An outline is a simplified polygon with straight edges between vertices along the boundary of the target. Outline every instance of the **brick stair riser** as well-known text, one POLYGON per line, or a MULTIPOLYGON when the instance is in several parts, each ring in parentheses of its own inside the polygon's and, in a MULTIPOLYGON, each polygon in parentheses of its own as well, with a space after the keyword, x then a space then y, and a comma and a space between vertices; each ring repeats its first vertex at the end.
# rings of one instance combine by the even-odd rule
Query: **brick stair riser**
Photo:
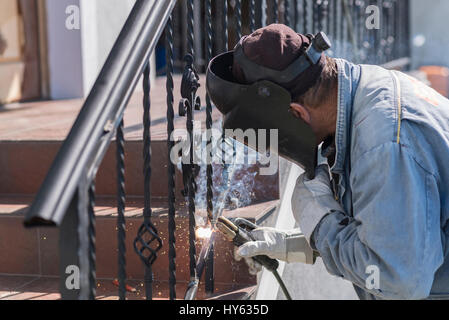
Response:
MULTIPOLYGON (((62 143, 57 141, 40 142, 36 141, 16 141, 10 142, 0 141, 0 194, 34 195, 39 189, 62 143)), ((127 141, 125 145, 125 179, 127 195, 138 196, 143 196, 143 178, 142 141, 127 141)), ((155 198, 167 198, 168 190, 167 175, 167 168, 168 158, 166 141, 153 141, 152 146, 152 164, 151 195, 155 198)), ((114 141, 109 148, 98 171, 96 179, 96 195, 115 195, 117 191, 116 149, 114 141)), ((252 202, 256 202, 273 200, 279 198, 278 175, 267 176, 259 175, 257 165, 248 166, 247 172, 254 173, 254 186, 252 192, 252 202)), ((176 197, 180 201, 183 186, 182 175, 180 171, 176 169, 176 197)), ((237 181, 242 177, 236 176, 237 181)))
MULTIPOLYGON (((36 275, 49 276, 59 276, 58 269, 59 262, 58 255, 58 228, 42 228, 24 229, 23 224, 23 217, 4 216, 0 218, 0 274, 36 275)), ((101 217, 96 220, 96 269, 98 278, 117 278, 117 242, 116 221, 115 217, 101 217)), ((235 261, 233 257, 233 245, 220 235, 216 239, 215 254, 215 282, 220 283, 237 284, 242 285, 246 284, 251 285, 255 283, 255 278, 249 275, 246 265, 242 262, 235 261)), ((189 281, 188 217, 177 217, 176 246, 176 276, 179 281, 189 281)), ((144 269, 139 257, 134 253, 133 241, 142 222, 142 218, 127 218, 126 225, 127 232, 126 237, 126 259, 127 275, 129 279, 143 279, 144 269)), ((158 230, 164 244, 153 267, 155 280, 168 281, 168 241, 167 216, 159 216, 152 220, 158 230)), ((197 243, 197 256, 200 252, 201 244, 197 243)))

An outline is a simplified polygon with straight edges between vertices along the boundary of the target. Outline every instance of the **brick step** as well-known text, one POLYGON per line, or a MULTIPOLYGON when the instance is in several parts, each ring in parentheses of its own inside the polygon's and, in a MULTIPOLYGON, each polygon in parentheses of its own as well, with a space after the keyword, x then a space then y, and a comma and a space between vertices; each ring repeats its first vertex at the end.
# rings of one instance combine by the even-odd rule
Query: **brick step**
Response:
MULTIPOLYGON (((23 228, 23 215, 32 197, 23 197, 0 196, 0 252, 2 259, 0 266, 0 274, 30 275, 41 276, 58 276, 58 229, 45 227, 29 229, 23 228)), ((100 197, 96 203, 96 248, 97 278, 114 278, 117 274, 117 243, 115 199, 100 197)), ((236 262, 233 257, 233 245, 219 234, 216 239, 215 254, 216 267, 215 272, 215 279, 216 283, 251 285, 255 284, 255 278, 249 275, 245 264, 241 262, 236 262)), ((129 279, 143 279, 144 271, 142 263, 133 250, 133 241, 142 222, 143 198, 129 198, 127 202, 126 217, 127 274, 129 279)), ((189 281, 188 232, 188 225, 187 208, 185 204, 178 204, 176 222, 177 226, 176 237, 177 254, 176 259, 176 276, 179 281, 189 281)), ((165 244, 153 266, 155 280, 161 281, 168 280, 168 263, 167 236, 168 232, 167 203, 153 201, 153 222, 165 244)), ((222 214, 233 217, 239 216, 255 220, 272 212, 278 201, 271 201, 233 210, 227 210, 222 214)), ((205 210, 197 210, 197 215, 205 217, 205 210)), ((197 253, 201 247, 201 239, 197 244, 197 253)))
MULTIPOLYGON (((63 141, 30 141, 0 141, 0 194, 34 195, 39 189, 63 141)), ((277 174, 269 176, 259 175, 259 165, 247 165, 236 170, 235 179, 243 184, 237 190, 244 190, 247 198, 253 203, 278 199, 279 195, 278 178, 277 174)), ((143 178, 142 141, 125 141, 125 173, 126 191, 128 195, 143 196, 143 178)), ((157 198, 166 198, 168 193, 167 170, 168 157, 166 140, 152 141, 152 161, 151 196, 157 198)), ((112 142, 99 169, 96 180, 96 194, 101 195, 115 195, 117 191, 116 172, 116 144, 112 142)), ((176 169, 176 197, 180 198, 183 187, 182 174, 180 170, 176 169)), ((196 180, 200 185, 201 192, 205 195, 205 188, 206 176, 201 176, 196 180)), ((221 165, 214 166, 216 184, 219 184, 221 165)))
MULTIPOLYGON (((0 300, 57 300, 61 298, 58 290, 59 282, 59 278, 54 277, 19 276, 5 275, 0 275, 0 300)), ((220 299, 233 300, 244 299, 255 290, 254 286, 247 287, 236 284, 216 284, 215 291, 212 296, 206 296, 203 285, 198 288, 197 299, 211 299, 215 300, 220 299)), ((96 299, 101 300, 118 300, 118 288, 111 279, 97 279, 96 299)), ((140 300, 145 299, 145 294, 143 282, 138 280, 130 280, 126 283, 135 290, 128 291, 126 297, 130 300, 140 300)), ((169 298, 169 284, 165 281, 156 281, 153 285, 153 299, 158 300, 162 299, 165 300, 169 298)), ((176 285, 176 293, 177 299, 183 299, 187 286, 187 282, 182 282, 178 281, 176 285)))

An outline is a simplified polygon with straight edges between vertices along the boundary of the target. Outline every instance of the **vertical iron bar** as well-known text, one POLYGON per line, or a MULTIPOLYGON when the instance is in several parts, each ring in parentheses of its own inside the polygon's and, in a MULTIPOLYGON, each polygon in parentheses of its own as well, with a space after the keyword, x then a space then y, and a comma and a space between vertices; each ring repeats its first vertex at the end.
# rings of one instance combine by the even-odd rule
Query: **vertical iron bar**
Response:
POLYGON ((298 0, 293 0, 293 5, 294 9, 293 7, 294 13, 294 30, 297 30, 298 28, 298 22, 299 18, 298 11, 298 0))
POLYGON ((242 24, 241 5, 241 0, 235 0, 235 19, 237 20, 236 23, 236 31, 237 41, 239 41, 242 36, 242 24))
POLYGON ((290 0, 284 0, 284 24, 288 26, 291 26, 290 15, 290 0))
POLYGON ((303 0, 303 34, 307 34, 308 32, 308 0, 303 0))
POLYGON ((166 62, 166 72, 167 76, 166 80, 167 102, 167 137, 168 157, 169 161, 168 166, 168 229, 168 236, 169 246, 168 250, 169 266, 169 290, 170 300, 176 300, 176 250, 175 246, 176 242, 175 234, 176 228, 175 213, 175 168, 173 163, 171 160, 171 151, 174 145, 174 142, 171 138, 174 128, 174 110, 173 106, 174 100, 173 89, 174 91, 173 74, 174 71, 173 66, 173 19, 171 15, 167 22, 165 32, 166 62))
MULTIPOLYGON (((207 214, 209 222, 212 228, 214 223, 213 218, 213 179, 212 181, 213 174, 212 161, 211 163, 212 154, 210 149, 208 154, 209 160, 206 167, 207 185, 206 197, 207 205, 207 214)), ((206 261, 205 270, 205 292, 209 295, 213 294, 214 290, 214 245, 212 244, 206 261)), ((206 0, 206 61, 209 62, 212 57, 212 42, 213 32, 212 27, 211 0, 206 0)), ((206 127, 208 136, 207 137, 207 147, 211 146, 212 140, 211 134, 212 122, 212 106, 209 95, 206 92, 206 127)))
POLYGON ((78 223, 77 228, 79 245, 77 249, 79 261, 79 283, 80 287, 79 296, 79 300, 86 300, 90 299, 92 295, 91 274, 91 268, 92 266, 90 262, 93 248, 91 241, 92 237, 94 238, 91 233, 91 212, 94 209, 91 209, 92 203, 89 190, 92 185, 87 176, 87 171, 85 171, 82 178, 78 185, 78 200, 77 205, 78 223))
POLYGON ((332 13, 333 11, 332 18, 332 38, 335 47, 331 50, 334 52, 334 56, 336 56, 336 51, 338 44, 338 3, 337 1, 339 0, 333 0, 332 2, 331 0, 332 6, 332 13))
MULTIPOLYGON (((144 129, 143 136, 144 175, 144 224, 147 225, 151 222, 151 188, 150 184, 151 176, 151 145, 150 126, 151 122, 150 113, 150 92, 151 88, 150 69, 150 63, 148 62, 143 74, 143 93, 144 91, 143 104, 144 111, 143 118, 144 129)), ((152 287, 153 279, 152 264, 145 264, 145 270, 144 277, 146 300, 152 300, 152 287)), ((193 48, 193 41, 190 46, 193 48)))
POLYGON ((340 55, 341 57, 345 57, 346 56, 346 52, 347 46, 345 34, 346 32, 346 27, 345 29, 346 21, 344 11, 344 1, 346 0, 339 0, 341 1, 340 12, 340 22, 341 48, 340 55))
POLYGON ((265 10, 266 14, 266 25, 269 25, 271 22, 270 15, 271 17, 270 9, 269 0, 266 0, 264 1, 266 6, 265 10))
POLYGON ((125 241, 126 235, 125 206, 125 199, 126 195, 125 190, 125 166, 124 159, 125 155, 124 146, 124 135, 123 131, 124 127, 124 122, 122 118, 117 129, 116 136, 116 142, 117 188, 117 215, 118 213, 117 222, 118 258, 118 268, 119 300, 126 300, 126 245, 125 241))
POLYGON ((272 3, 272 5, 273 23, 278 23, 279 19, 278 18, 278 0, 273 0, 272 3))
POLYGON ((223 41, 224 45, 223 46, 224 52, 228 51, 228 0, 224 0, 223 7, 223 18, 222 22, 223 34, 223 41))
POLYGON ((94 300, 96 296, 96 228, 95 213, 94 209, 95 205, 95 181, 91 181, 88 191, 89 202, 88 207, 89 225, 88 229, 89 243, 89 284, 90 288, 89 293, 89 299, 94 300))
MULTIPOLYGON (((188 133, 190 140, 190 148, 189 152, 190 158, 190 175, 188 183, 188 199, 189 221, 189 242, 190 272, 190 277, 191 281, 195 281, 197 277, 196 264, 196 259, 195 218, 195 192, 194 187, 195 181, 193 156, 194 152, 193 119, 194 100, 192 96, 190 108, 187 112, 187 120, 186 124, 188 133)), ((193 13, 194 9, 193 0, 188 0, 188 23, 187 30, 189 42, 193 44, 193 32, 194 18, 193 13)), ((193 47, 189 46, 188 54, 189 52, 194 60, 194 54, 193 47)))
POLYGON ((79 297, 80 289, 76 287, 76 268, 78 268, 78 273, 80 264, 78 252, 79 240, 79 234, 77 228, 79 219, 78 212, 78 191, 76 191, 71 201, 70 205, 65 214, 59 230, 59 272, 60 276, 59 285, 59 292, 60 290, 62 300, 77 300, 79 297))
POLYGON ((320 0, 318 0, 317 3, 317 20, 318 18, 317 25, 317 30, 315 30, 315 33, 323 30, 323 22, 325 17, 324 16, 324 1, 320 0))
POLYGON ((250 31, 251 33, 254 32, 255 28, 255 0, 250 0, 249 7, 249 13, 250 27, 250 31))
POLYGON ((187 3, 187 53, 192 54, 190 55, 194 56, 194 4, 194 0, 188 0, 187 3))
POLYGON ((312 26, 311 31, 312 33, 316 33, 316 31, 318 23, 319 18, 318 7, 318 0, 312 0, 312 26))

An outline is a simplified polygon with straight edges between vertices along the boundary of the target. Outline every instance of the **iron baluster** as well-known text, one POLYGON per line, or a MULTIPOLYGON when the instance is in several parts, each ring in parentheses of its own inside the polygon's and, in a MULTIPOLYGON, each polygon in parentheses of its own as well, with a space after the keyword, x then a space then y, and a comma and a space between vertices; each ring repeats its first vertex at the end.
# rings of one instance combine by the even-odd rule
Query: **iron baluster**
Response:
POLYGON ((201 105, 200 97, 196 96, 196 92, 199 86, 199 77, 194 67, 193 62, 194 60, 192 55, 187 54, 184 59, 186 64, 182 78, 181 85, 181 94, 182 98, 179 104, 179 112, 180 116, 187 116, 186 125, 190 142, 189 156, 188 189, 188 200, 189 222, 189 246, 190 268, 190 278, 192 282, 197 281, 196 262, 196 255, 195 222, 195 192, 194 155, 195 151, 194 150, 195 145, 193 132, 194 110, 199 110, 201 105))
POLYGON ((122 118, 117 129, 116 136, 116 154, 117 176, 117 229, 118 251, 118 268, 119 300, 126 300, 126 245, 125 241, 126 235, 125 206, 125 199, 126 195, 125 188, 125 166, 124 159, 125 155, 124 146, 124 135, 123 131, 124 127, 124 122, 122 118))
POLYGON ((196 96, 196 92, 199 86, 199 77, 194 67, 193 34, 193 30, 194 18, 193 13, 194 9, 193 0, 187 1, 187 13, 188 19, 187 23, 188 45, 188 53, 184 58, 185 66, 181 84, 181 100, 179 104, 179 112, 180 116, 187 116, 186 125, 190 142, 188 172, 188 177, 187 181, 189 222, 189 260, 190 278, 191 282, 197 281, 196 259, 195 212, 195 196, 196 186, 195 181, 194 146, 193 124, 194 120, 194 109, 200 110, 200 98, 196 96))
POLYGON ((303 33, 306 34, 308 30, 308 0, 303 0, 303 33))
POLYGON ((323 29, 324 13, 324 2, 323 0, 319 0, 315 3, 317 3, 317 30, 315 30, 315 32, 322 31, 323 29))
POLYGON ((297 30, 298 26, 298 22, 299 18, 298 13, 299 15, 298 8, 298 0, 293 0, 294 12, 293 10, 294 14, 294 28, 292 29, 297 30))
POLYGON ((235 0, 235 19, 237 20, 236 23, 236 30, 237 40, 241 40, 240 39, 242 36, 242 24, 241 5, 241 0, 235 0))
MULTIPOLYGON (((338 40, 338 5, 337 0, 329 2, 332 3, 332 13, 333 11, 332 18, 332 31, 334 46, 338 46, 337 42, 338 40)), ((335 47, 332 51, 334 52, 334 57, 336 54, 336 49, 335 47)))
MULTIPOLYGON (((169 160, 168 167, 168 204, 169 208, 168 215, 169 222, 168 220, 169 262, 169 282, 170 300, 176 300, 176 250, 175 246, 176 242, 175 234, 176 228, 175 213, 175 168, 173 162, 169 160)), ((173 80, 173 20, 170 16, 166 26, 165 33, 166 38, 165 40, 167 68, 166 88, 167 94, 167 132, 168 160, 170 156, 174 143, 171 138, 174 128, 174 113, 173 104, 174 100, 173 91, 174 87, 173 80)))
POLYGON ((266 0, 264 1, 265 3, 266 9, 265 13, 266 11, 266 25, 269 25, 270 23, 270 6, 268 2, 270 0, 266 0))
POLYGON ((273 19, 273 23, 278 23, 278 0, 273 0, 272 3, 272 11, 273 19))
POLYGON ((249 15, 250 27, 250 31, 251 33, 254 32, 255 28, 256 28, 255 23, 255 0, 250 0, 249 5, 249 15))
POLYGON ((222 23, 223 33, 223 40, 224 46, 223 44, 223 49, 225 52, 228 51, 228 0, 224 0, 223 7, 223 19, 222 23))
POLYGON ((318 20, 318 1, 320 0, 312 0, 312 33, 315 33, 317 28, 318 20))
POLYGON ((291 24, 290 17, 289 9, 290 11, 290 0, 284 0, 284 24, 288 26, 292 25, 291 24))
POLYGON ((345 4, 344 3, 345 0, 341 0, 340 15, 340 20, 341 18, 340 25, 340 31, 341 39, 340 37, 341 43, 341 49, 340 54, 341 56, 345 56, 346 54, 347 45, 346 31, 346 27, 345 29, 346 24, 346 20, 344 12, 345 12, 344 7, 345 4))
POLYGON ((92 279, 91 269, 94 265, 91 265, 92 250, 95 246, 92 246, 92 237, 94 240, 95 235, 92 235, 91 221, 92 203, 93 199, 90 195, 91 184, 87 175, 87 171, 85 170, 84 174, 78 186, 78 196, 77 209, 78 219, 77 230, 79 243, 77 248, 79 263, 79 295, 78 300, 85 300, 92 299, 92 285, 91 281, 92 279))
POLYGON ((151 124, 150 111, 150 67, 148 61, 143 74, 143 86, 144 96, 143 100, 144 114, 143 119, 144 129, 143 134, 144 178, 144 201, 143 222, 139 229, 136 237, 134 241, 134 249, 141 259, 145 267, 144 280, 146 297, 147 301, 152 299, 152 286, 153 280, 152 265, 157 258, 157 253, 162 247, 162 241, 158 234, 158 232, 151 220, 152 211, 151 210, 151 190, 150 186, 151 174, 151 141, 150 128, 151 124))
POLYGON ((89 202, 88 208, 89 222, 88 232, 89 242, 89 284, 90 288, 89 293, 89 299, 94 300, 96 296, 96 228, 95 213, 94 209, 95 205, 95 181, 91 181, 88 192, 89 202))
MULTIPOLYGON (((206 92, 206 126, 208 137, 207 135, 208 160, 206 170, 207 188, 206 192, 207 212, 208 221, 211 226, 214 224, 213 218, 213 169, 211 160, 212 158, 212 152, 211 148, 212 144, 211 130, 212 126, 212 106, 209 95, 206 92)), ((214 290, 214 247, 212 242, 206 262, 205 269, 205 292, 209 295, 213 294, 214 290)), ((206 61, 209 62, 212 57, 212 36, 213 32, 212 27, 211 0, 206 0, 206 61)))

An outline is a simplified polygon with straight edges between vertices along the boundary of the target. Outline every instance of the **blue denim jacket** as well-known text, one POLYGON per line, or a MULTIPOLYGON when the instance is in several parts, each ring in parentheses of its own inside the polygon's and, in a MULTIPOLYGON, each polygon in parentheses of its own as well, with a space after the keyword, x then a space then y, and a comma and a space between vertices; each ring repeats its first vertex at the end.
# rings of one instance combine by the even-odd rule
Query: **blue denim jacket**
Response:
POLYGON ((401 299, 449 298, 449 250, 446 245, 449 235, 449 101, 435 91, 416 80, 398 71, 389 71, 377 66, 367 65, 355 65, 341 59, 337 59, 339 77, 338 100, 338 111, 335 141, 336 145, 336 159, 331 171, 339 177, 337 197, 345 212, 329 212, 315 229, 312 239, 328 271, 332 274, 351 281, 359 293, 366 298, 401 299), (372 265, 379 270, 379 285, 367 290, 366 283, 368 277, 374 275, 372 265))

